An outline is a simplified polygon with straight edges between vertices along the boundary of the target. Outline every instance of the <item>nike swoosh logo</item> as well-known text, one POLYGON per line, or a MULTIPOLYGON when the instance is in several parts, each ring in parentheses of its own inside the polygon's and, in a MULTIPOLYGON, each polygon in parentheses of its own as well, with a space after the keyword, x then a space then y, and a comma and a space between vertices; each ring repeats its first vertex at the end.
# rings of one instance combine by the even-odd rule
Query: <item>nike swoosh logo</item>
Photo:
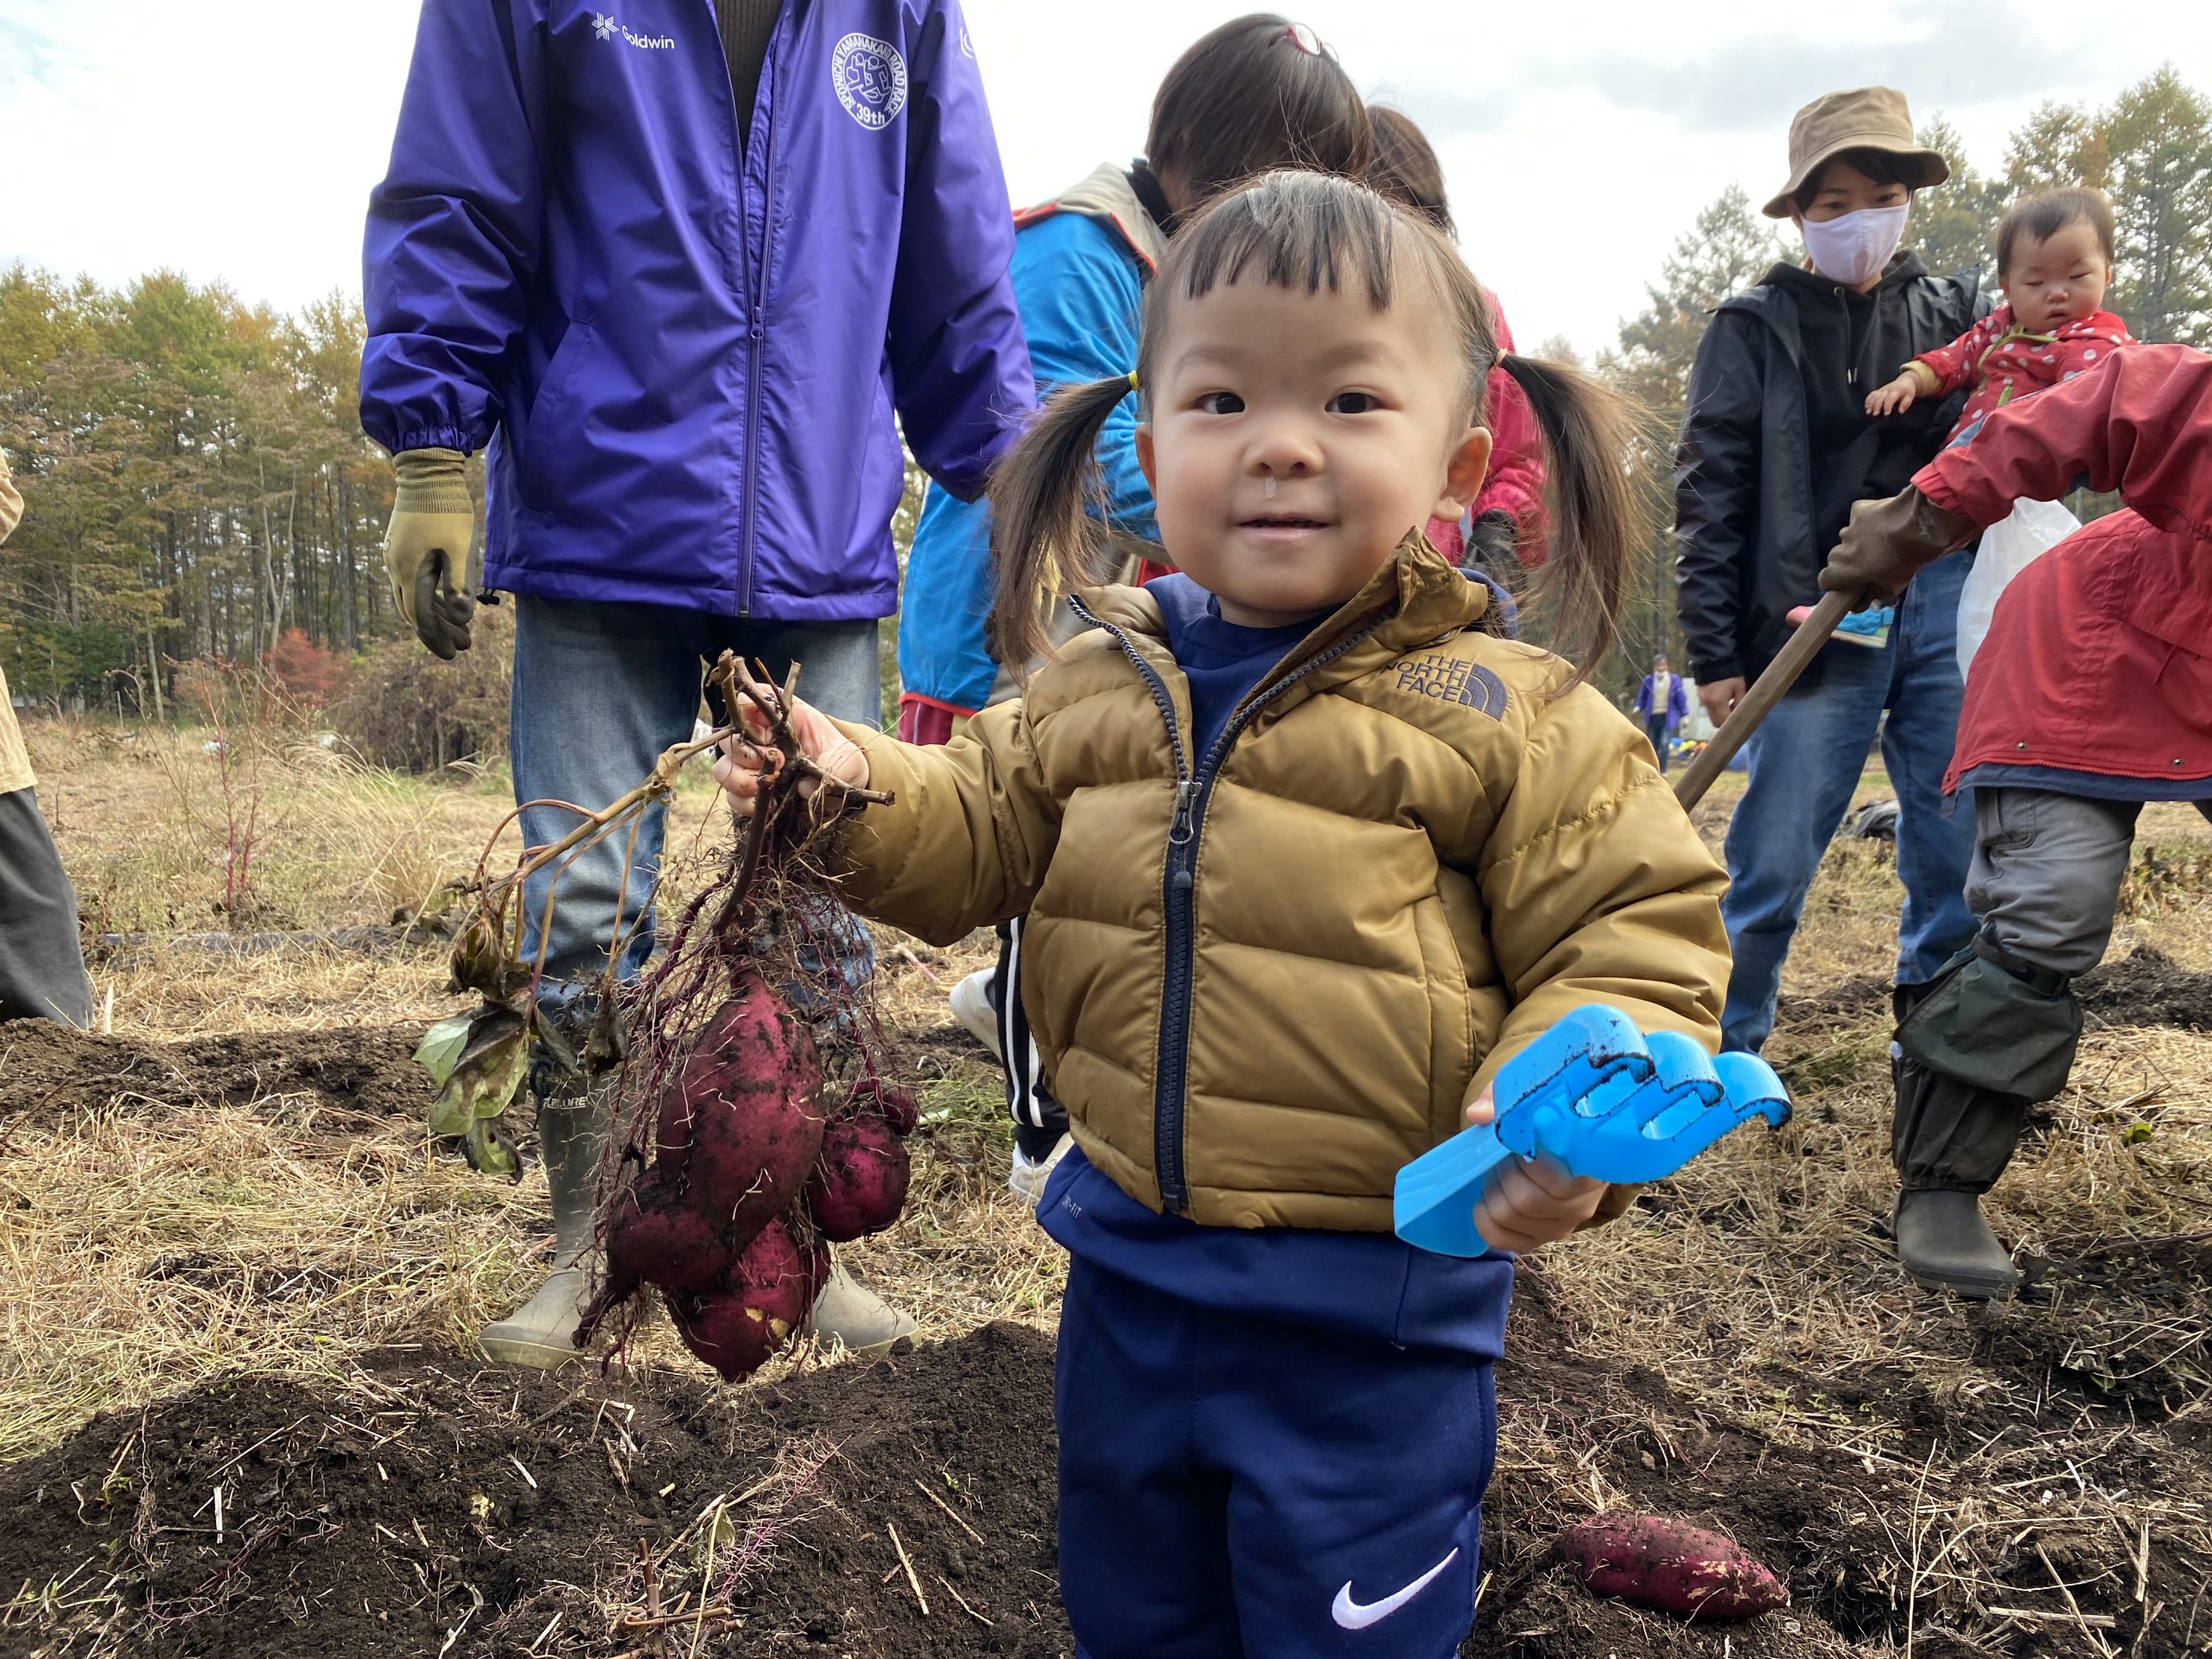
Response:
POLYGON ((1333 1621, 1346 1630, 1362 1630, 1388 1618, 1414 1599, 1455 1560, 1459 1552, 1456 1546, 1441 1561, 1393 1594, 1371 1604, 1362 1604, 1353 1599, 1351 1584, 1348 1580, 1338 1592, 1332 1608, 1333 1621))

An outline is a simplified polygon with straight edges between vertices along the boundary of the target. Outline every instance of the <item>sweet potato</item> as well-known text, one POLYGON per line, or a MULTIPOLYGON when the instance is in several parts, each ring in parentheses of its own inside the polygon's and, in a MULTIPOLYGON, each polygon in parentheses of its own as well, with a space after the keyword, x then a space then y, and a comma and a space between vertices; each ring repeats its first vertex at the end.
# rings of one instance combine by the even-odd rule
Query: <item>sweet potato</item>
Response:
POLYGON ((854 1085, 846 1106, 832 1116, 880 1114, 900 1138, 911 1135, 918 1124, 919 1104, 912 1093, 876 1076, 864 1077, 854 1085))
POLYGON ((820 1062, 810 1037, 773 992, 752 976, 706 1027, 664 1090, 658 1107, 657 1166, 664 1180, 680 1189, 689 1205, 713 1217, 732 1247, 741 1248, 795 1200, 818 1155, 823 1128, 820 1062))
POLYGON ((780 1348, 809 1313, 817 1288, 815 1264, 781 1223, 772 1221, 761 1229, 719 1285, 705 1292, 670 1296, 669 1301, 680 1336, 692 1352, 732 1382, 753 1373, 780 1348))
POLYGON ((1560 1535, 1556 1550, 1575 1576, 1595 1593, 1697 1618, 1746 1618, 1788 1604, 1788 1592, 1770 1570, 1727 1537, 1676 1520, 1658 1516, 1607 1514, 1577 1525, 1560 1535))
POLYGON ((630 1298, 646 1281, 671 1293, 702 1289, 718 1281, 734 1262, 734 1254, 711 1217, 684 1205, 656 1170, 617 1196, 605 1227, 605 1274, 582 1313, 575 1340, 580 1347, 588 1342, 609 1312, 630 1298))
POLYGON ((710 1216, 683 1202, 654 1174, 621 1198, 607 1233, 607 1287, 616 1288, 613 1300, 619 1300, 642 1281, 668 1291, 701 1290, 721 1278, 734 1259, 729 1244, 710 1216))
POLYGON ((823 1238, 842 1243, 891 1226, 898 1218, 910 1183, 911 1167, 907 1153, 889 1120, 874 1111, 836 1118, 824 1132, 820 1159, 804 1189, 804 1206, 823 1238))

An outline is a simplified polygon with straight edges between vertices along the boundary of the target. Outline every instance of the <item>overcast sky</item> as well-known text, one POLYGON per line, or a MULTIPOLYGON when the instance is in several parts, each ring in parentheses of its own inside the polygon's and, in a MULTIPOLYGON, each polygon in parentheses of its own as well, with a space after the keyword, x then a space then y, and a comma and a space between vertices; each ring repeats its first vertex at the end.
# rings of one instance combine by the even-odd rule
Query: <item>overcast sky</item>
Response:
MULTIPOLYGON (((1586 353, 1606 342, 1695 211, 1732 182, 1762 200, 1783 181, 1787 122, 1796 106, 1825 90, 1878 80, 1905 88, 1917 118, 1948 114, 1980 167, 1997 167, 2010 129, 2047 99, 2101 101, 2167 60, 2212 91, 2212 6, 2201 0, 2105 0, 2090 14, 1973 0, 1836 0, 1814 6, 1763 0, 1437 3, 1433 0, 1312 0, 1300 10, 1370 94, 1390 98, 1423 124, 1440 149, 1468 257, 1501 297, 1524 348, 1560 333, 1586 353)), ((163 266, 286 309, 336 289, 358 292, 361 210, 385 163, 417 15, 416 0, 0 0, 0 265, 17 259, 114 284, 163 266)), ((1156 79, 1190 39, 1243 8, 1205 0, 967 0, 1014 201, 1039 200, 1097 164, 1138 150, 1156 79)))

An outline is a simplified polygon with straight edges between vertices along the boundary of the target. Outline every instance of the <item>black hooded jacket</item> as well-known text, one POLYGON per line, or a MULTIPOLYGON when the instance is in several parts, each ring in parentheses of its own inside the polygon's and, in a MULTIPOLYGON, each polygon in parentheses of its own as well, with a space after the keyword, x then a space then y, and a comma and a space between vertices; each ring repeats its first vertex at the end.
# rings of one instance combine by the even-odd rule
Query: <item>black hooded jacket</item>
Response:
POLYGON ((1967 394, 1919 401, 1906 414, 1878 420, 1864 416, 1864 400, 1916 355, 1949 343, 1989 308, 1976 270, 1931 278, 1916 253, 1897 255, 1875 289, 1862 296, 1800 266, 1783 264, 1719 307, 1700 343, 1692 368, 1675 465, 1678 609, 1694 677, 1701 683, 1758 675, 1789 639, 1788 611, 1819 599, 1817 575, 1856 501, 1896 494, 1939 449, 1967 394))

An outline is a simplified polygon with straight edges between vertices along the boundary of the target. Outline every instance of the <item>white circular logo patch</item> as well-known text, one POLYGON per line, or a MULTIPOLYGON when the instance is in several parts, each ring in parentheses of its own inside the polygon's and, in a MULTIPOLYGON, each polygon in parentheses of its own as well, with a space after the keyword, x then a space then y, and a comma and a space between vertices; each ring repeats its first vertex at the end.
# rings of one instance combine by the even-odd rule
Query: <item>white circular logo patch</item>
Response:
POLYGON ((870 130, 881 130, 902 111, 908 97, 908 73, 901 54, 890 43, 855 32, 842 38, 834 48, 831 64, 832 81, 840 101, 856 122, 870 130))

